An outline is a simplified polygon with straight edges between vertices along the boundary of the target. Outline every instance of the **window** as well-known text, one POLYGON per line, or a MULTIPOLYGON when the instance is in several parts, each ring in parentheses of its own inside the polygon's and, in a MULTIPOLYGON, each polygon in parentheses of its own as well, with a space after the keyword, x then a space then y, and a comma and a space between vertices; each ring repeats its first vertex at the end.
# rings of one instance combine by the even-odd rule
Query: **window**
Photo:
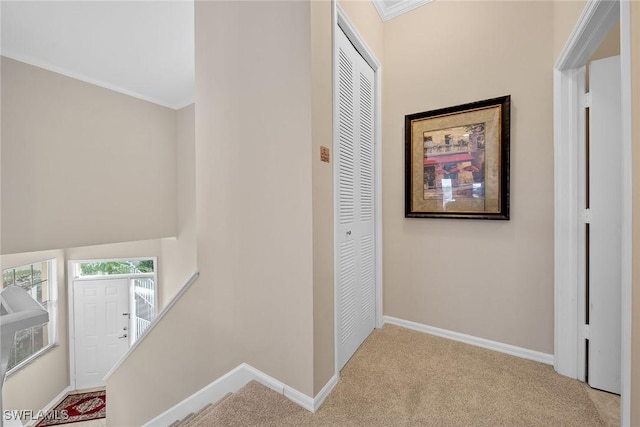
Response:
POLYGON ((37 357, 56 343, 56 296, 57 290, 55 268, 55 260, 49 260, 3 270, 3 288, 10 286, 18 286, 24 289, 49 312, 49 323, 20 331, 16 333, 14 345, 9 356, 8 373, 18 369, 37 357))
POLYGON ((154 259, 142 259, 140 260, 125 260, 103 261, 99 261, 79 262, 76 277, 80 277, 102 275, 125 275, 151 273, 154 272, 154 259))

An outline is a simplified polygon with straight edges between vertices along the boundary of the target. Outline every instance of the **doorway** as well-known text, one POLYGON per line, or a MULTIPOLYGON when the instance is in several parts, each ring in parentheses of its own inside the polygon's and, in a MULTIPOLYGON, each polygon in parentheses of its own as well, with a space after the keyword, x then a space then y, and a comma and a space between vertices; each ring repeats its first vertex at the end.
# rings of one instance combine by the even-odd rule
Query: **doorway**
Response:
POLYGON ((555 255, 555 323, 554 368, 560 374, 585 381, 584 319, 586 306, 579 303, 581 286, 579 262, 580 253, 579 238, 585 214, 579 207, 579 146, 584 137, 585 119, 582 109, 585 77, 584 66, 616 22, 620 21, 620 58, 621 67, 622 127, 620 140, 612 142, 619 144, 622 154, 620 168, 622 175, 622 206, 617 207, 621 214, 622 243, 620 263, 621 289, 621 418, 621 425, 627 426, 630 422, 631 336, 631 273, 632 269, 631 210, 632 193, 631 188, 632 166, 631 119, 630 5, 626 2, 596 0, 587 3, 579 20, 554 67, 554 107, 555 255))
POLYGON ((86 389, 106 386, 104 378, 113 367, 123 358, 133 344, 144 332, 155 318, 157 312, 156 265, 155 258, 69 261, 69 321, 70 365, 71 387, 75 389, 86 389))
POLYGON ((381 293, 381 248, 380 133, 380 65, 356 31, 347 20, 339 5, 336 5, 337 15, 334 37, 334 157, 334 175, 335 215, 334 219, 335 245, 335 319, 336 375, 374 329, 382 326, 381 293))

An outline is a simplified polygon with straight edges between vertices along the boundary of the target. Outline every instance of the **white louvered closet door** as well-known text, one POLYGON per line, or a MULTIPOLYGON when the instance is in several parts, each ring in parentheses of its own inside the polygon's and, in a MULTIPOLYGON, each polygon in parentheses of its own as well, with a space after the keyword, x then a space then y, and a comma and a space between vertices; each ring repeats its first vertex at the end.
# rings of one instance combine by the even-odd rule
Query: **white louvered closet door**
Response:
POLYGON ((336 229, 337 271, 338 276, 337 293, 338 369, 342 368, 373 330, 375 325, 375 237, 374 176, 374 72, 352 45, 342 31, 337 30, 338 61, 337 66, 338 131, 336 187, 338 195, 338 209, 336 229))

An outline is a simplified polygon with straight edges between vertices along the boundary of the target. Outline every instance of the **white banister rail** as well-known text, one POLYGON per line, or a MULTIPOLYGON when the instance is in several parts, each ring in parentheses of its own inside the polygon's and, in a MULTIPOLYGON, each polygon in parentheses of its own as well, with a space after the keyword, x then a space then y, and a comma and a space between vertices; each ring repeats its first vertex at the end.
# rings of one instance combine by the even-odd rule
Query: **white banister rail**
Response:
POLYGON ((140 344, 171 309, 175 304, 199 277, 199 272, 196 270, 188 280, 166 306, 161 311, 146 329, 143 334, 139 337, 122 357, 110 370, 103 379, 105 382, 118 368, 135 350, 140 344))

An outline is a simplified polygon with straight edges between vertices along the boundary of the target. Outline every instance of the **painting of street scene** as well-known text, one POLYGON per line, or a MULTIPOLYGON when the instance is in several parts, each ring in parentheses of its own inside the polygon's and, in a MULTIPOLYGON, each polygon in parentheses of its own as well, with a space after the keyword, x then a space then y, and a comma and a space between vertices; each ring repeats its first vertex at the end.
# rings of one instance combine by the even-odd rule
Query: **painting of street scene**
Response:
POLYGON ((424 152, 424 200, 442 199, 444 203, 458 199, 484 199, 485 185, 485 122, 437 130, 423 132, 424 152))

